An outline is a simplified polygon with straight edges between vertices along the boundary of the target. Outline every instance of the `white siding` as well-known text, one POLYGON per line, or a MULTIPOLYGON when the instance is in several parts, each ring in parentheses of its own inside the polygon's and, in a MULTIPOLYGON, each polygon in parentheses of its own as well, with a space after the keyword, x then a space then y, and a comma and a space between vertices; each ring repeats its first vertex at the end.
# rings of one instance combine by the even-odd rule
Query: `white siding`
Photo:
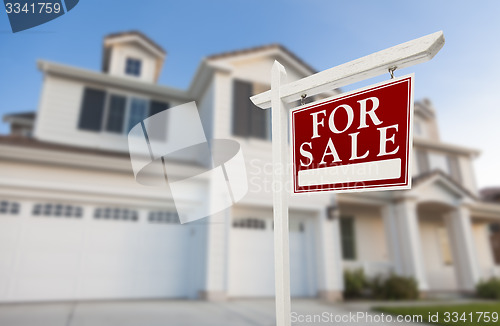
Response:
POLYGON ((145 82, 154 82, 157 62, 155 57, 150 53, 138 46, 129 43, 127 44, 120 44, 114 45, 111 54, 109 72, 112 75, 134 79, 138 79, 145 82), (128 57, 141 60, 141 76, 132 76, 125 74, 126 61, 128 57))
POLYGON ((214 109, 214 83, 212 79, 201 97, 197 102, 197 105, 202 123, 205 133, 207 139, 212 139, 214 133, 213 129, 214 121, 213 123, 214 115, 213 111, 214 109))
POLYGON ((472 159, 468 156, 459 156, 459 166, 462 179, 462 184, 463 186, 474 194, 478 195, 478 191, 477 187, 472 159))
POLYGON ((340 206, 340 211, 342 216, 354 217, 356 255, 356 261, 367 262, 384 262, 389 261, 389 257, 387 249, 387 245, 383 221, 380 210, 366 207, 345 206, 347 207, 340 206))
MULTIPOLYGON (((103 131, 99 132, 80 130, 78 128, 78 122, 83 95, 85 87, 92 87, 114 93, 145 98, 144 94, 131 92, 99 85, 89 84, 74 80, 52 76, 46 76, 44 83, 41 102, 37 115, 35 130, 35 137, 41 140, 51 142, 106 150, 127 152, 128 148, 127 135, 110 133, 103 131)), ((171 107, 182 103, 166 98, 155 98, 153 99, 169 103, 171 107)))
POLYGON ((447 174, 449 174, 449 168, 447 160, 446 154, 441 153, 432 151, 429 151, 428 154, 430 169, 433 170, 438 169, 442 171, 447 174))

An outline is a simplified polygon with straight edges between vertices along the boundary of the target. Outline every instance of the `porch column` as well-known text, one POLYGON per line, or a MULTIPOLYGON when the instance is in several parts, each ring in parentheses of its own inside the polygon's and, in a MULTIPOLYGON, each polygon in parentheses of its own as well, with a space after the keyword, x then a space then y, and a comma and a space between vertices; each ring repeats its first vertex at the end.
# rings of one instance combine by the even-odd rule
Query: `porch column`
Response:
POLYGON ((317 235, 318 234, 316 246, 317 245, 318 250, 318 285, 320 298, 329 301, 335 301, 342 300, 344 287, 341 247, 340 232, 340 226, 339 217, 329 221, 326 210, 326 208, 318 211, 317 235))
POLYGON ((391 262, 393 266, 393 271, 395 274, 402 275, 403 273, 403 259, 399 242, 398 223, 396 213, 396 208, 394 204, 389 204, 382 207, 382 214, 384 225, 386 237, 388 255, 391 262))
POLYGON ((475 287, 480 278, 479 264, 477 260, 477 253, 475 248, 472 230, 472 222, 470 217, 469 210, 465 207, 461 206, 445 216, 445 219, 452 249, 455 271, 457 277, 459 289, 465 291, 475 291, 475 287))
POLYGON ((400 258, 400 268, 402 275, 413 277, 418 283, 418 287, 420 291, 424 291, 428 290, 427 280, 423 258, 420 232, 418 223, 417 204, 415 199, 409 198, 396 203, 394 208, 396 229, 398 234, 398 247, 400 258))

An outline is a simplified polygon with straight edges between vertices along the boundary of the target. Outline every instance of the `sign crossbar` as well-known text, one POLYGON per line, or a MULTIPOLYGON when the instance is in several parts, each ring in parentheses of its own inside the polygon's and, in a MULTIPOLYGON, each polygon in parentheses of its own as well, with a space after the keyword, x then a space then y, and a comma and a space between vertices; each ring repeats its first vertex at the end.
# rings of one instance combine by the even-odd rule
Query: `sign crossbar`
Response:
POLYGON ((286 104, 300 99, 303 94, 311 96, 386 73, 390 69, 396 68, 400 69, 428 61, 434 57, 443 46, 445 42, 443 32, 440 31, 390 48, 389 48, 312 75, 288 84, 284 84, 286 73, 285 69, 278 61, 274 62, 272 69, 271 90, 255 95, 250 98, 255 105, 263 109, 272 108, 272 126, 273 194, 274 238, 275 273, 276 307, 276 314, 277 326, 291 326, 291 321, 289 227, 288 205, 290 190, 285 188, 289 175, 288 112, 286 108, 286 104))
MULTIPOLYGON (((317 73, 296 81, 280 86, 280 92, 283 101, 287 103, 299 100, 304 93, 309 97, 360 81, 387 73, 389 68, 395 67, 399 69, 408 67, 431 60, 440 50, 444 45, 445 41, 443 32, 441 31, 404 43, 395 46, 343 64, 317 73)), ((271 91, 267 91, 251 97, 252 102, 257 106, 263 109, 268 109, 271 105, 271 91)))

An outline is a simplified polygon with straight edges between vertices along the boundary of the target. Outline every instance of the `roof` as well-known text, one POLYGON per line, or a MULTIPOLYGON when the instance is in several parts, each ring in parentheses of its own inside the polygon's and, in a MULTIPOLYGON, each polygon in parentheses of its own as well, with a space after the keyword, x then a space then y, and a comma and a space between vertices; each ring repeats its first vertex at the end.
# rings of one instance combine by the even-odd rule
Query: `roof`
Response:
POLYGON ((73 152, 81 154, 89 154, 109 156, 121 158, 128 158, 130 154, 126 153, 118 152, 96 149, 85 148, 76 146, 64 145, 52 143, 41 141, 31 138, 21 136, 13 135, 0 135, 0 145, 10 145, 14 146, 27 147, 37 149, 53 150, 67 152, 73 152))
POLYGON ((29 111, 31 112, 26 112, 12 113, 4 115, 4 119, 11 118, 30 119, 34 119, 36 115, 36 112, 34 111, 29 111))
POLYGON ((412 187, 417 186, 430 179, 435 176, 439 176, 445 179, 449 182, 455 187, 472 198, 477 199, 477 196, 463 186, 441 170, 436 169, 429 172, 423 173, 416 176, 412 178, 412 187))
POLYGON ((479 156, 480 151, 475 149, 470 148, 459 145, 451 144, 439 141, 435 141, 423 138, 414 138, 413 143, 415 147, 415 145, 433 149, 461 154, 469 155, 475 157, 479 156))
POLYGON ((290 56, 308 69, 315 73, 318 71, 315 69, 291 51, 284 46, 278 43, 273 43, 271 44, 265 45, 248 48, 239 50, 224 52, 217 54, 211 55, 206 58, 209 60, 214 60, 236 56, 245 54, 249 54, 258 52, 273 49, 278 49, 286 53, 290 56))
MULTIPOLYGON (((113 158, 130 160, 130 154, 127 152, 121 152, 101 149, 97 149, 75 146, 53 143, 17 135, 0 135, 0 146, 3 145, 28 148, 38 150, 56 151, 61 152, 88 155, 96 155, 108 158, 113 158)), ((183 166, 196 167, 200 167, 201 165, 195 162, 181 159, 169 158, 169 162, 173 163, 182 164, 183 166)))
POLYGON ((7 114, 3 116, 3 121, 7 123, 14 124, 22 125, 31 126, 33 125, 36 117, 36 112, 32 111, 28 112, 24 112, 14 113, 7 114))
POLYGON ((38 67, 42 72, 55 74, 61 76, 77 79, 85 80, 94 83, 107 85, 115 87, 153 95, 159 98, 168 98, 172 97, 184 101, 192 101, 192 100, 185 91, 162 85, 144 82, 137 80, 115 76, 90 70, 69 66, 42 60, 38 60, 38 67))
POLYGON ((107 40, 111 40, 110 39, 122 37, 127 36, 137 36, 143 39, 156 49, 166 55, 166 51, 157 43, 141 32, 136 30, 132 30, 130 31, 121 32, 109 34, 103 39, 107 40))
POLYGON ((492 202, 500 202, 500 187, 489 187, 480 190, 481 199, 485 201, 492 202))

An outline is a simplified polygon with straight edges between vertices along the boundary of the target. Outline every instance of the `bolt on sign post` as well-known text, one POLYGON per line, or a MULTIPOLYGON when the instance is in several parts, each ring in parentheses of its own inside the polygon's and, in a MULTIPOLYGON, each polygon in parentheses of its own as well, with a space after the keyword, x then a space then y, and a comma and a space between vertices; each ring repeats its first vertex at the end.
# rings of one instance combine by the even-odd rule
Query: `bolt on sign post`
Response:
POLYGON ((295 194, 328 191, 332 192, 407 189, 411 187, 411 179, 409 165, 411 161, 413 102, 413 75, 390 80, 370 87, 327 99, 288 111, 285 105, 304 96, 312 96, 389 72, 393 75, 393 71, 428 61, 434 57, 444 45, 444 34, 440 31, 369 55, 284 85, 286 69, 276 60, 272 68, 271 90, 252 96, 251 101, 263 110, 272 107, 272 146, 274 191, 273 196, 276 309, 277 326, 291 326, 291 316, 288 214, 288 191, 295 194), (288 171, 289 150, 288 137, 288 118, 291 114, 292 172, 288 171), (293 189, 284 189, 290 173, 293 180, 293 189))

